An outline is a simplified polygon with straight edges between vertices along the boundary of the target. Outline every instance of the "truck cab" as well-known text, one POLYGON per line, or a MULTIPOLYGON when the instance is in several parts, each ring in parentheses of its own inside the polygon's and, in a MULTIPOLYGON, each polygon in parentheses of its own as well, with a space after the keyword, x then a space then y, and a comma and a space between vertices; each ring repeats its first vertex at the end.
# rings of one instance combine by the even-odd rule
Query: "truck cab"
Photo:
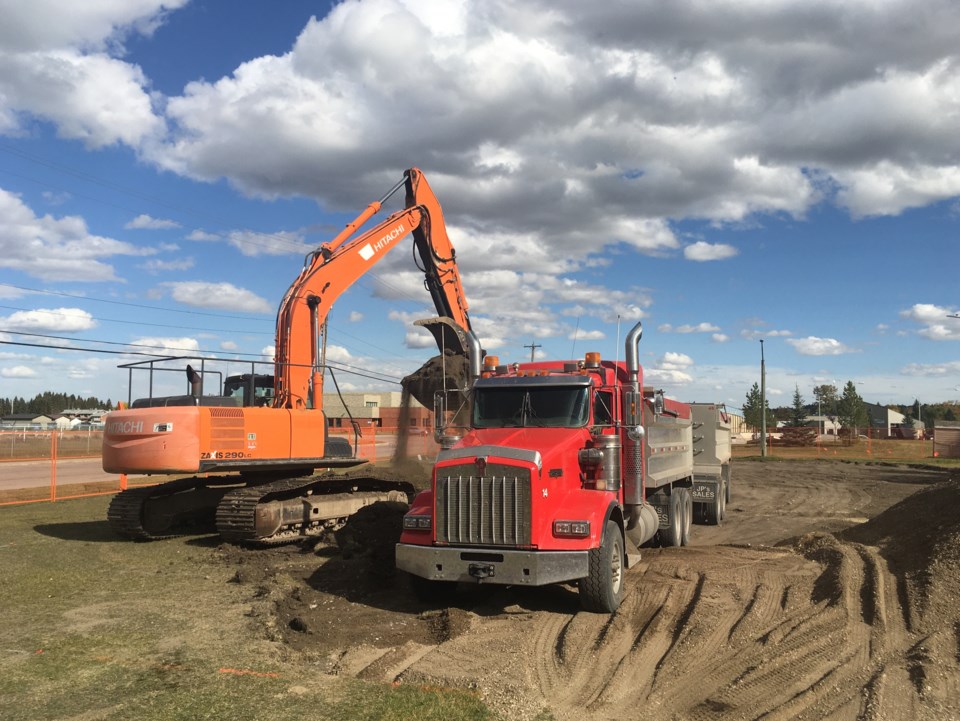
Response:
MULTIPOLYGON (((625 504, 621 458, 627 426, 622 418, 629 382, 625 365, 602 360, 593 352, 580 361, 500 365, 497 357, 485 357, 483 372, 473 385, 469 427, 461 438, 444 438, 435 464, 432 487, 416 497, 406 517, 397 553, 397 566, 413 575, 414 588, 422 595, 434 595, 459 582, 533 586, 578 580, 586 606, 601 610, 619 603, 623 573, 628 563, 626 529, 631 523, 630 510, 625 504), (592 577, 598 591, 583 590, 592 577)), ((638 453, 642 431, 634 434, 633 453, 638 453)), ((649 532, 653 511, 649 506, 646 525, 649 532)))

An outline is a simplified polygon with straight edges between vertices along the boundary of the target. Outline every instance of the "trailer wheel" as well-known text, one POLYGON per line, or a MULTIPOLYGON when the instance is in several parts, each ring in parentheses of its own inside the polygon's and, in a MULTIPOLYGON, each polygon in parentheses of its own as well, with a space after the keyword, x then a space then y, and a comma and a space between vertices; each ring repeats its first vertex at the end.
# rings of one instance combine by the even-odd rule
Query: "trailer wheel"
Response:
POLYGON ((726 491, 723 482, 721 481, 717 483, 716 490, 712 502, 704 507, 707 522, 712 525, 720 525, 724 516, 725 500, 725 495, 726 491))
POLYGON ((680 494, 682 499, 683 515, 681 530, 681 545, 685 546, 689 545, 691 534, 693 515, 693 506, 692 495, 689 489, 685 488, 677 489, 680 494))
POLYGON ((613 521, 607 521, 600 547, 589 551, 588 576, 579 580, 578 584, 581 605, 584 610, 601 613, 612 613, 620 606, 624 593, 624 547, 622 535, 619 526, 613 521))
POLYGON ((682 489, 674 486, 670 491, 668 507, 668 517, 669 527, 659 531, 662 546, 679 546, 683 545, 683 531, 685 522, 684 503, 682 489))
POLYGON ((726 520, 726 512, 727 500, 729 493, 729 485, 725 480, 722 484, 722 492, 719 494, 721 499, 721 504, 720 521, 726 520))
POLYGON ((435 604, 442 605, 448 603, 452 598, 456 589, 456 582, 440 581, 426 579, 413 574, 407 574, 409 578, 411 588, 419 601, 429 604, 435 604))

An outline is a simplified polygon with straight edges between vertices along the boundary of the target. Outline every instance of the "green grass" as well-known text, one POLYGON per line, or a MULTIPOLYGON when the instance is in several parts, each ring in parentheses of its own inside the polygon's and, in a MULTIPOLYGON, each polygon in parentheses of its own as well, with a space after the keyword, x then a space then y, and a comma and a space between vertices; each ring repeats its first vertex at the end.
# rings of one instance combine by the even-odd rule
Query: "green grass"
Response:
MULTIPOLYGON (((773 460, 815 460, 918 464, 946 468, 960 467, 960 459, 933 457, 933 445, 931 441, 892 439, 884 440, 860 440, 851 444, 826 442, 819 446, 791 447, 775 444, 768 448, 767 458, 773 460)), ((761 449, 755 444, 748 445, 736 445, 732 447, 734 459, 761 459, 761 449)))
POLYGON ((0 508, 0 707, 4 721, 36 721, 40 719, 88 719, 154 721, 209 719, 239 721, 265 719, 429 719, 462 721, 494 718, 479 699, 467 691, 372 683, 328 676, 282 645, 267 640, 246 614, 250 605, 249 590, 227 582, 236 569, 220 559, 214 543, 204 539, 182 539, 146 544, 117 541, 104 521, 108 498, 92 498, 56 503, 0 508))

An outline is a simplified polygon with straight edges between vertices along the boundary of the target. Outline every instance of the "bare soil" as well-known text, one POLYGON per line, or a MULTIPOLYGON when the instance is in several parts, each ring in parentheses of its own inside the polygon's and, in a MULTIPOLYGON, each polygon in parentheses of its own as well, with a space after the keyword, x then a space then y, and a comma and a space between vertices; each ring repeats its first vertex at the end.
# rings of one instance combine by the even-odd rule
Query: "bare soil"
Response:
MULTIPOLYGON (((248 549, 220 546, 219 551, 252 602, 250 633, 278 642, 327 674, 390 682, 471 689, 506 719, 740 719, 960 719, 960 480, 950 479, 950 471, 894 466, 821 462, 739 462, 733 469, 733 496, 723 526, 696 526, 691 547, 645 549, 642 562, 627 573, 627 596, 613 616, 580 612, 575 587, 522 588, 462 587, 449 606, 432 608, 416 601, 392 563, 403 506, 383 504, 363 510, 338 535, 310 547, 248 549)), ((425 465, 404 467, 405 478, 422 488, 430 471, 425 465)))

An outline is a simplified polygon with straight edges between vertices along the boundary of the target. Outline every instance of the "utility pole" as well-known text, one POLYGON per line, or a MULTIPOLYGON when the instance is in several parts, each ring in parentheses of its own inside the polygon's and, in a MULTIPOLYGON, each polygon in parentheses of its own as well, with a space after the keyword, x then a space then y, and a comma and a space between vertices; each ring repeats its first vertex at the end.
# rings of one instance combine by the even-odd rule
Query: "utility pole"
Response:
POLYGON ((539 344, 530 343, 532 344, 522 346, 525 348, 531 348, 531 362, 534 362, 535 358, 535 350, 543 346, 539 344))
POLYGON ((765 365, 763 339, 760 340, 761 348, 761 439, 761 457, 767 457, 767 452, 766 444, 767 442, 765 386, 765 365))

